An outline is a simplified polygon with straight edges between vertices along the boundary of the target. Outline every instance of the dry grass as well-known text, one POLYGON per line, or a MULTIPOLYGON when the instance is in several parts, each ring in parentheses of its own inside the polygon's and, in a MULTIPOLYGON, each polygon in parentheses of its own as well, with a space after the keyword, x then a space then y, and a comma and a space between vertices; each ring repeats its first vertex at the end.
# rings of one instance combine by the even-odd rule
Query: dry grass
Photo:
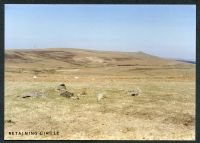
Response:
POLYGON ((76 65, 69 57, 68 62, 62 61, 66 54, 57 54, 56 51, 52 52, 41 52, 37 53, 31 52, 19 52, 15 53, 13 58, 12 51, 7 53, 11 60, 6 60, 5 85, 5 139, 16 140, 14 139, 26 140, 30 139, 37 140, 41 139, 62 140, 86 139, 131 140, 195 140, 195 134, 195 65, 163 60, 141 53, 123 53, 101 52, 69 49, 67 52, 76 60, 76 58, 83 59, 83 66, 76 65), (85 96, 79 96, 80 100, 74 100, 59 96, 56 87, 61 83, 65 83, 68 91, 85 96), (59 131, 59 135, 9 135, 9 132, 31 132, 49 131, 59 131), (100 66, 95 66, 95 63, 88 60, 84 61, 84 56, 103 58, 107 64, 99 62, 100 66), (132 97, 127 95, 127 91, 139 86, 142 91, 142 95, 132 97), (40 92, 44 96, 21 98, 25 93, 40 92), (97 102, 96 94, 105 93, 107 97, 97 102), (48 57, 57 56, 58 60, 61 57, 61 61, 48 57), (84 62, 89 62, 90 67, 86 67, 84 62), (33 77, 37 71, 37 79, 33 77), (25 61, 22 57, 28 59, 30 59, 25 61))
MULTIPOLYGON (((90 81, 90 77, 86 77, 70 82, 65 82, 68 90, 76 94, 80 94, 84 92, 85 96, 81 96, 79 100, 72 100, 60 97, 56 90, 56 86, 63 80, 56 77, 59 75, 53 74, 43 78, 39 76, 38 81, 26 81, 26 76, 32 76, 28 74, 25 75, 22 81, 17 81, 18 77, 6 81, 5 98, 5 139, 117 139, 140 140, 158 139, 166 140, 193 140, 195 137, 195 86, 194 77, 189 80, 187 77, 174 79, 166 78, 155 79, 153 78, 159 76, 154 73, 154 77, 151 77, 153 80, 138 77, 129 79, 125 76, 113 76, 113 78, 108 76, 94 76, 96 80, 90 81), (11 131, 59 131, 60 135, 33 136, 12 136, 7 133, 11 131), (41 91, 46 93, 45 97, 30 98, 21 98, 24 92, 41 91), (127 96, 126 91, 135 87, 140 87, 142 94, 141 96, 133 97, 127 96), (94 94, 106 92, 107 98, 101 100, 101 102, 97 102, 94 94), (47 80, 57 79, 59 81, 46 82, 47 80), (46 78, 46 80, 41 80, 46 78)), ((179 71, 182 75, 184 72, 179 71)))

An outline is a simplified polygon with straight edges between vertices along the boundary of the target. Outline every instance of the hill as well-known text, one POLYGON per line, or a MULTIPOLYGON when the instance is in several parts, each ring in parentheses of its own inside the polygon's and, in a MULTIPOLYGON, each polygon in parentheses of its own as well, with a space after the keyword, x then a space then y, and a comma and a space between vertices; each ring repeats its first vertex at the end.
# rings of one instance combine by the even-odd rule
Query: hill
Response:
POLYGON ((6 50, 5 53, 5 60, 7 68, 13 68, 17 66, 23 68, 36 68, 40 67, 47 68, 70 68, 77 67, 81 68, 82 67, 96 67, 117 66, 135 66, 140 65, 147 66, 170 65, 184 64, 180 61, 166 59, 150 55, 143 52, 125 52, 105 51, 87 50, 83 49, 61 48, 52 48, 50 49, 41 49, 11 50, 6 50))

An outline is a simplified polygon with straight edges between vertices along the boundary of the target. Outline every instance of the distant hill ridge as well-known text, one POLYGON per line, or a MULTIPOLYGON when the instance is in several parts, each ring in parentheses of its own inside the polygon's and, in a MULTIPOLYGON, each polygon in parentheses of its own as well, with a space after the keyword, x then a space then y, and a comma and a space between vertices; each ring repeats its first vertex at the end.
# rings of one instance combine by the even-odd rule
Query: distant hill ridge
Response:
POLYGON ((177 61, 186 62, 187 63, 196 64, 196 61, 190 60, 175 60, 177 61))
POLYGON ((108 51, 101 51, 84 49, 66 48, 50 48, 46 49, 19 49, 5 50, 5 62, 12 65, 17 63, 21 65, 34 66, 60 67, 67 67, 78 66, 89 67, 110 66, 123 66, 144 65, 173 65, 182 63, 182 61, 171 60, 158 57, 142 52, 130 52, 108 51))

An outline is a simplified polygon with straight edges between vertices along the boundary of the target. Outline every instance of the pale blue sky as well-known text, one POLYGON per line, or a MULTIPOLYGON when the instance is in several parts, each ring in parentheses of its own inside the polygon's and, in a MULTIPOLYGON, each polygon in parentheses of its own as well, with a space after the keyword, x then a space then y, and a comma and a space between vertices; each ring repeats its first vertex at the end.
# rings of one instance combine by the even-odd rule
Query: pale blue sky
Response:
POLYGON ((103 50, 116 51, 129 51, 133 52, 137 51, 141 51, 158 56, 172 58, 195 59, 196 51, 196 9, 195 5, 27 5, 7 4, 5 7, 5 48, 7 49, 14 48, 12 49, 41 48, 77 48, 103 50))

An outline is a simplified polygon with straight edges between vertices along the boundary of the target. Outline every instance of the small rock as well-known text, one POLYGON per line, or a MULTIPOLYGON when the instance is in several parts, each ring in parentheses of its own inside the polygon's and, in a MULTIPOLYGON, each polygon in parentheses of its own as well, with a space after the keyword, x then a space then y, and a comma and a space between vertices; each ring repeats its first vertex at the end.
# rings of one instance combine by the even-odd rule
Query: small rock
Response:
POLYGON ((65 84, 60 84, 57 88, 57 90, 61 91, 65 91, 66 89, 66 88, 65 84))
POLYGON ((22 97, 22 98, 35 97, 39 97, 44 96, 44 94, 40 92, 36 91, 34 92, 28 92, 23 94, 22 97))
POLYGON ((138 87, 132 90, 129 90, 128 93, 129 96, 137 96, 141 94, 141 91, 138 87))
POLYGON ((76 76, 76 77, 73 78, 78 79, 80 78, 76 76))
POLYGON ((104 98, 105 98, 105 94, 104 93, 100 93, 96 95, 97 99, 97 101, 99 101, 104 98))

